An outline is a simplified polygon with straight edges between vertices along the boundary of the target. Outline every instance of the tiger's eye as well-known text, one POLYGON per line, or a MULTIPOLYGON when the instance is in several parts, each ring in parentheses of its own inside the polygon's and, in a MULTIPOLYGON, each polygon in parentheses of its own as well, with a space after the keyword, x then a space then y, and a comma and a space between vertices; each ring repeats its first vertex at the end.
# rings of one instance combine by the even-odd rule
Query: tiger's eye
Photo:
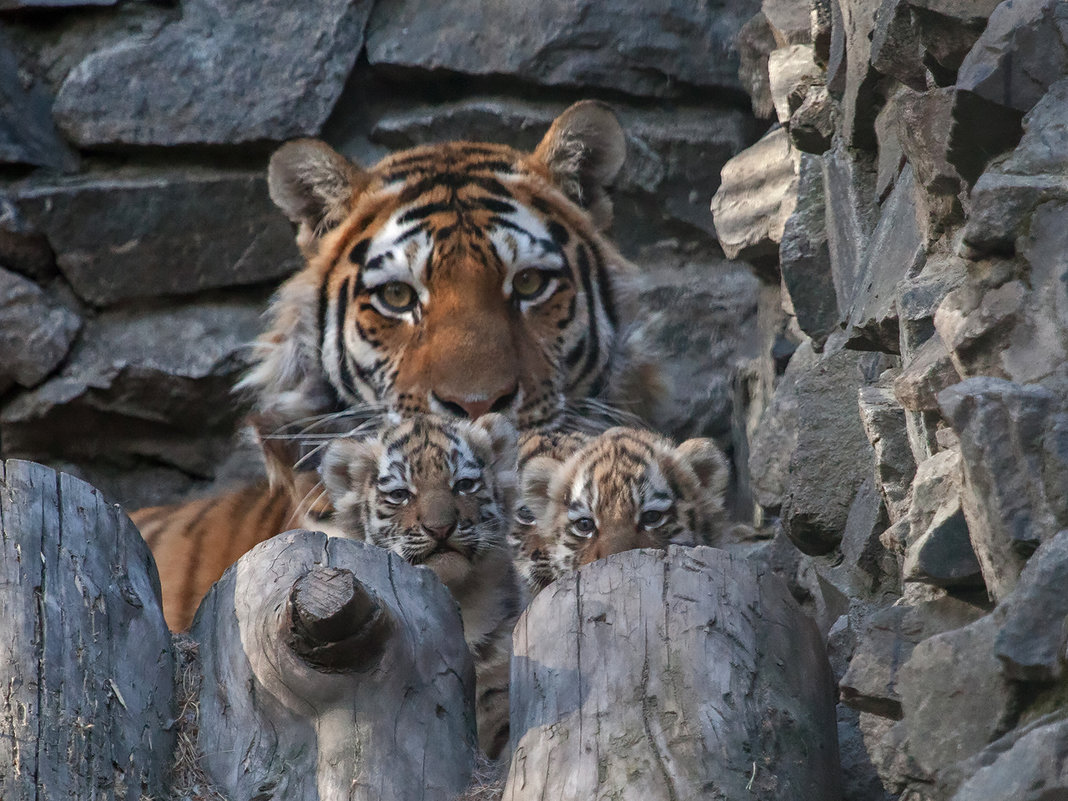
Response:
POLYGON ((521 300, 535 298, 545 287, 548 281, 547 275, 542 271, 535 268, 528 268, 520 271, 513 277, 512 286, 514 296, 521 300))
POLYGON ((376 290, 376 294, 385 306, 392 311, 399 312, 407 311, 414 307, 416 300, 415 290, 409 285, 400 281, 393 281, 385 284, 376 290))
POLYGON ((588 538, 592 537, 596 529, 595 521, 591 518, 587 517, 583 517, 575 520, 572 525, 574 530, 577 535, 584 538, 588 538))
POLYGON ((454 485, 453 490, 460 494, 465 495, 473 493, 479 488, 479 484, 477 480, 469 478, 464 478, 457 481, 454 485))
POLYGON ((651 509, 642 512, 639 521, 643 527, 649 529, 656 528, 664 522, 666 515, 662 510, 651 509))
POLYGON ((406 489, 402 488, 398 488, 385 493, 386 499, 389 503, 398 505, 406 503, 411 498, 411 493, 406 489))

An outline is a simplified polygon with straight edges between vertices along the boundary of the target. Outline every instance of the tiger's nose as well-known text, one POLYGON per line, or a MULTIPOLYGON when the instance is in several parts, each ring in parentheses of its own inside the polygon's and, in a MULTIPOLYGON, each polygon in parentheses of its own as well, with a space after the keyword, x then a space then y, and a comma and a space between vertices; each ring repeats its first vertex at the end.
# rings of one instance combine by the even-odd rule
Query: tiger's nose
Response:
POLYGON ((475 419, 489 412, 505 412, 511 407, 518 393, 518 385, 514 383, 511 387, 482 395, 441 394, 432 391, 433 398, 450 413, 461 418, 475 419))
POLYGON ((424 523, 422 526, 423 531, 434 540, 441 542, 446 541, 451 535, 455 528, 455 524, 451 523, 438 525, 428 525, 424 523))

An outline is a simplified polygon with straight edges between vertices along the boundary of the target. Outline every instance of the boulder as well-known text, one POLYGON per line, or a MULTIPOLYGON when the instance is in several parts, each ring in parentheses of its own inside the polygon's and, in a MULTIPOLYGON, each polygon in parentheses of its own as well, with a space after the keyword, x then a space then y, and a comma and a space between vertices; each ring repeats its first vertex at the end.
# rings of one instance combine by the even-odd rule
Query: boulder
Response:
POLYGON ((909 0, 883 0, 876 13, 871 45, 871 64, 878 72, 895 78, 907 86, 920 91, 926 89, 926 72, 923 61, 923 50, 909 0))
POLYGON ((795 95, 799 89, 811 84, 822 82, 822 69, 815 63, 812 44, 797 44, 775 50, 769 55, 768 68, 771 94, 779 122, 785 124, 789 122, 794 110, 791 106, 791 95, 795 95))
POLYGON ((756 117, 766 120, 774 115, 774 106, 771 95, 768 71, 768 63, 770 54, 778 45, 775 34, 763 12, 758 12, 743 25, 737 36, 737 46, 739 53, 739 67, 738 74, 741 85, 750 98, 753 112, 756 117))
POLYGON ((723 166, 721 185, 712 199, 711 208, 717 237, 728 258, 755 261, 776 261, 786 221, 794 211, 797 195, 797 178, 800 156, 791 146, 785 128, 775 128, 753 145, 730 160, 723 166))
POLYGON ((1068 16, 1061 0, 1013 0, 1000 3, 993 11, 981 35, 960 66, 957 78, 957 86, 1006 107, 1026 112, 1036 105, 1053 83, 1068 74, 1068 16))
POLYGON ((926 262, 918 274, 900 281, 896 289, 896 306, 899 328, 899 352, 908 370, 917 353, 930 338, 936 335, 934 317, 945 296, 968 280, 967 262, 959 256, 935 250, 929 250, 926 262))
POLYGON ((1014 591, 1003 603, 1004 617, 997 634, 995 651, 1008 677, 1019 681, 1054 682, 1064 675, 1068 629, 1068 597, 1063 590, 1068 584, 1068 530, 1062 530, 1039 547, 1024 568, 1014 591))
POLYGON ((40 283, 53 278, 58 272, 55 262, 55 257, 46 237, 31 226, 10 200, 0 195, 0 266, 20 274, 40 283))
POLYGON ((961 628, 935 635, 917 644, 899 671, 897 686, 901 697, 904 725, 908 732, 909 752, 923 770, 934 777, 945 767, 978 752, 1013 724, 1018 702, 1018 690, 1002 673, 993 648, 998 628, 997 615, 988 615, 961 628))
POLYGON ((375 4, 367 30, 367 58, 375 68, 441 70, 477 75, 505 75, 541 85, 614 89, 643 96, 670 97, 686 86, 706 89, 739 89, 738 56, 733 40, 745 21, 760 9, 759 0, 742 0, 711 14, 702 6, 678 2, 656 7, 637 2, 615 4, 610 12, 591 0, 576 2, 561 0, 532 4, 515 0, 463 0, 430 7, 415 0, 384 0, 375 4))
POLYGON ((786 221, 779 250, 779 261, 784 287, 787 291, 799 328, 820 346, 839 324, 841 314, 837 306, 825 223, 826 203, 820 158, 809 154, 802 154, 800 160, 797 200, 794 212, 786 221))
MULTIPOLYGON (((52 119, 52 100, 47 91, 38 83, 29 83, 7 35, 0 30, 0 97, 4 98, 4 112, 0 117, 0 164, 18 164, 47 167, 59 171, 75 171, 79 159, 59 135, 52 119)), ((6 7, 0 2, 0 11, 6 7)))
POLYGON ((861 422, 875 456, 875 481, 886 507, 890 522, 894 524, 908 513, 912 501, 911 494, 912 481, 916 471, 916 463, 910 448, 905 423, 905 411, 897 402, 886 380, 879 385, 860 387, 858 395, 861 422))
POLYGON ((879 216, 874 190, 876 177, 874 160, 859 152, 849 150, 839 142, 823 156, 824 189, 826 202, 826 225, 834 285, 839 310, 852 309, 856 285, 863 266, 868 244, 879 216))
POLYGON ((1006 735, 968 763, 967 778, 952 797, 950 801, 1002 801, 1007 798, 1016 801, 1049 801, 1068 795, 1068 721, 1063 719, 1063 711, 1043 717, 1030 725, 1006 735))
POLYGON ((791 115, 787 125, 791 140, 795 147, 803 152, 819 155, 825 152, 830 147, 834 128, 833 122, 834 104, 826 86, 821 81, 804 86, 803 99, 791 115))
POLYGON ((29 392, 18 395, 0 412, 0 435, 7 456, 45 461, 49 459, 84 460, 106 455, 113 460, 143 456, 199 476, 211 477, 231 448, 230 439, 241 409, 230 394, 235 380, 247 366, 248 346, 261 328, 259 303, 207 302, 193 306, 154 311, 110 312, 86 323, 82 336, 60 373, 29 392))
POLYGON ((838 0, 842 18, 845 54, 845 71, 840 108, 839 129, 846 145, 857 148, 874 151, 877 145, 874 134, 874 120, 879 110, 881 94, 876 89, 880 77, 871 64, 872 35, 875 28, 875 16, 881 0, 838 0))
POLYGON ((265 177, 260 173, 199 171, 83 179, 58 183, 25 185, 8 191, 8 198, 29 223, 46 236, 55 252, 58 266, 79 297, 95 306, 108 306, 128 299, 200 292, 206 289, 274 281, 295 271, 300 263, 289 224, 269 200, 265 177))
POLYGON ((800 2, 796 0, 763 0, 761 9, 775 35, 777 41, 780 47, 798 44, 809 44, 812 38, 810 9, 811 3, 807 0, 800 2))
POLYGON ((1053 537, 1059 529, 1042 481, 1036 479, 1043 475, 1043 446, 1044 430, 1055 408, 1055 395, 1048 390, 1034 385, 1024 386, 995 378, 970 378, 939 393, 938 400, 943 414, 960 439, 965 481, 962 504, 970 535, 990 595, 999 602, 1011 592, 1027 559, 1040 543, 1053 537))
POLYGON ((66 356, 82 324, 81 316, 58 304, 36 284, 21 276, 0 268, 0 393, 14 382, 25 388, 34 387, 47 377, 66 356))
POLYGON ((937 394, 960 381, 961 377, 954 366, 948 350, 937 332, 927 340, 917 351, 906 367, 895 377, 893 386, 895 397, 904 409, 916 412, 938 410, 937 394))
POLYGON ((69 73, 57 95, 54 114, 59 125, 72 140, 83 147, 120 144, 150 145, 223 144, 281 140, 317 134, 334 106, 361 49, 371 3, 348 0, 328 0, 309 13, 279 0, 253 4, 232 0, 190 0, 178 18, 152 38, 128 40, 91 54, 69 73))

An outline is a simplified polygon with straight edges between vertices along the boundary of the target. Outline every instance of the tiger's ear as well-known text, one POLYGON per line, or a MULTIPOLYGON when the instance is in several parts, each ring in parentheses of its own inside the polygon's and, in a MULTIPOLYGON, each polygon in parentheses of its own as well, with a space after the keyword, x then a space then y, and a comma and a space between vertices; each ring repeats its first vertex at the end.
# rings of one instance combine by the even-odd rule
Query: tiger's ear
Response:
POLYGON ((347 493, 354 490, 358 491, 372 482, 376 474, 381 451, 380 443, 372 439, 356 439, 349 436, 333 440, 325 452, 320 465, 322 480, 331 498, 335 503, 347 493))
POLYGON ((488 440, 490 461, 495 471, 500 474, 515 474, 518 455, 518 432, 512 423, 503 415, 495 413, 489 413, 479 417, 470 423, 473 428, 485 435, 488 440))
POLYGON ((612 208, 606 189, 618 173, 625 159, 626 146, 623 131, 615 115, 607 105, 598 101, 586 100, 572 105, 557 118, 534 152, 534 160, 547 168, 554 181, 570 199, 587 210, 598 228, 605 229, 611 224, 612 208))
POLYGON ((537 520, 543 520, 550 500, 550 490, 552 482, 558 471, 564 463, 551 457, 545 456, 538 456, 529 460, 523 468, 521 476, 521 503, 529 509, 537 520))
POLYGON ((679 459, 693 470, 701 487, 721 501, 729 480, 729 467, 725 456, 713 440, 706 438, 695 438, 684 442, 676 448, 675 453, 679 459))
POLYGON ((268 186, 271 199, 292 221, 299 224, 298 243, 304 249, 343 220, 351 210, 353 201, 368 183, 368 177, 359 167, 321 141, 310 139, 299 139, 284 145, 272 155, 268 169, 268 186))

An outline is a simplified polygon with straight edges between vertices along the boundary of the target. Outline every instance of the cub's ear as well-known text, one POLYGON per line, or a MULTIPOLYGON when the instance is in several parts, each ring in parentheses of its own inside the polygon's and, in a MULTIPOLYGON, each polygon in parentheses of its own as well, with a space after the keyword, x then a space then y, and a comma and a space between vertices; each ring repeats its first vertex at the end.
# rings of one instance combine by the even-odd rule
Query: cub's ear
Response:
POLYGON ((310 139, 301 139, 285 144, 271 156, 268 171, 268 186, 271 199, 293 222, 300 224, 298 243, 303 247, 308 246, 344 219, 350 211, 354 199, 368 183, 368 177, 359 167, 321 141, 310 139))
POLYGON ((345 437, 333 440, 324 453, 320 466, 320 474, 332 501, 336 502, 347 493, 355 490, 359 491, 374 481, 381 452, 381 446, 376 440, 360 439, 345 437))
POLYGON ((611 224, 612 208, 606 189, 618 173, 625 159, 626 146, 623 131, 615 115, 606 104, 597 101, 585 100, 572 105, 557 118, 534 152, 534 161, 547 168, 553 180, 569 198, 587 210, 598 228, 605 229, 611 224))
POLYGON ((696 438, 684 442, 675 449, 676 456, 694 472, 701 487, 721 501, 729 480, 729 467, 725 456, 712 439, 696 438))
POLYGON ((521 504, 527 507, 537 520, 543 520, 549 503, 551 485, 554 478, 564 463, 551 457, 545 456, 538 456, 529 460, 522 469, 521 478, 521 490, 520 494, 521 504))
POLYGON ((494 470, 499 474, 515 474, 518 455, 518 432, 512 423, 503 415, 495 413, 489 413, 479 417, 470 423, 471 427, 485 435, 488 440, 490 461, 494 470))

